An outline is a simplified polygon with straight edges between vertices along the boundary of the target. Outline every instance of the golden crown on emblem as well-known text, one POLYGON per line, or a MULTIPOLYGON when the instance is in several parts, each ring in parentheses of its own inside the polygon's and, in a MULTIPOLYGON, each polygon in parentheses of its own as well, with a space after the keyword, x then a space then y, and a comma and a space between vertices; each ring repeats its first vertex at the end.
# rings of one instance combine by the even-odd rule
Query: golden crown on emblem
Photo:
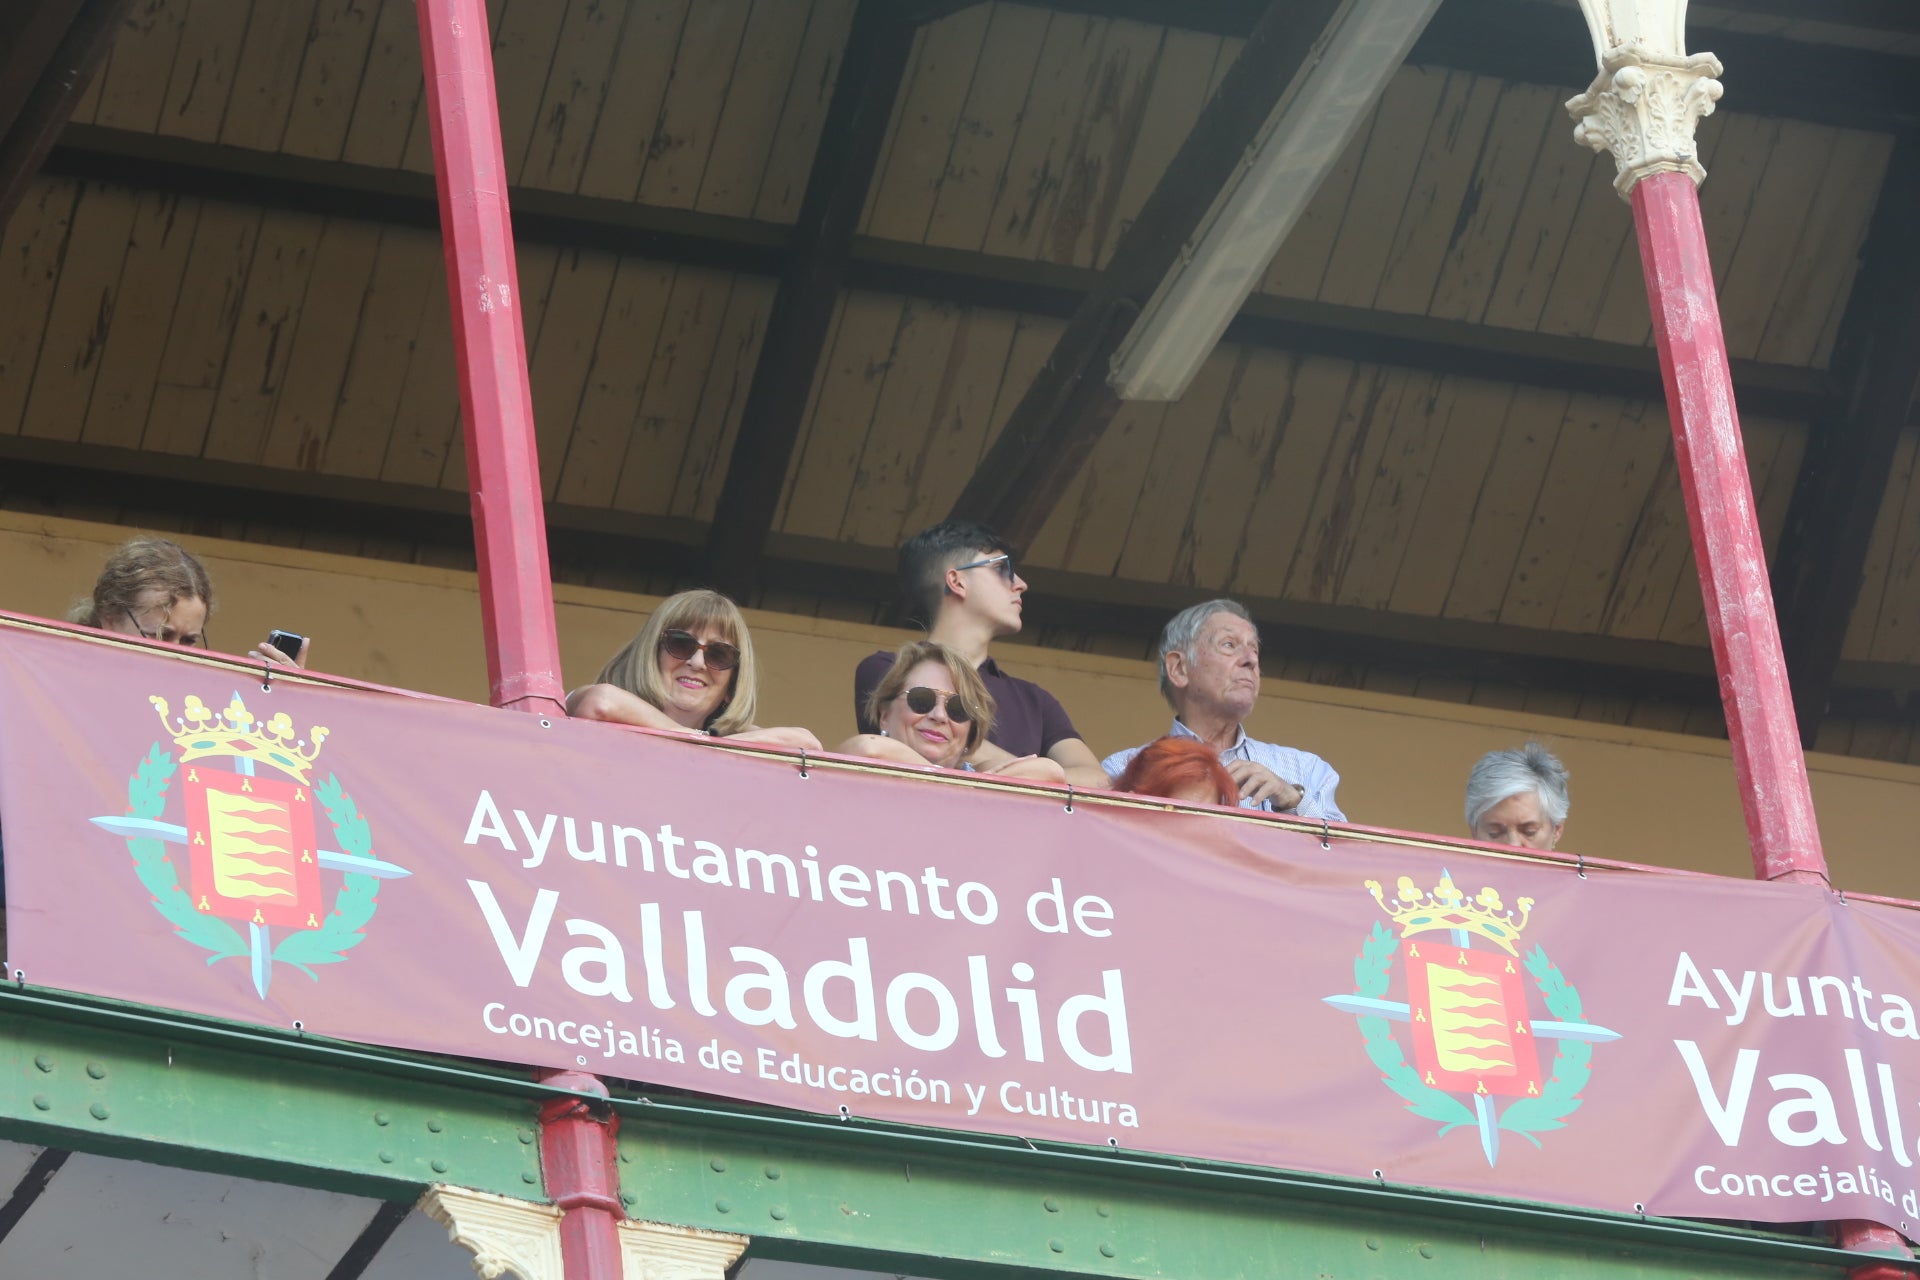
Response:
POLYGON ((1525 927, 1535 900, 1526 896, 1516 900, 1519 917, 1516 922, 1514 911, 1505 907, 1497 890, 1488 885, 1470 900, 1455 886, 1449 873, 1443 872, 1440 882, 1432 890, 1422 891, 1410 876, 1399 876, 1394 900, 1388 901, 1379 881, 1367 880, 1364 885, 1400 929, 1403 938, 1429 932, 1459 930, 1485 938, 1511 954, 1518 955, 1514 944, 1525 927))
POLYGON ((187 695, 180 715, 170 718, 168 700, 155 695, 148 698, 179 751, 180 764, 208 757, 240 757, 271 767, 307 784, 307 773, 330 732, 326 727, 313 726, 306 740, 298 739, 292 720, 285 712, 276 712, 264 723, 257 720, 236 692, 223 710, 215 713, 198 695, 187 695))

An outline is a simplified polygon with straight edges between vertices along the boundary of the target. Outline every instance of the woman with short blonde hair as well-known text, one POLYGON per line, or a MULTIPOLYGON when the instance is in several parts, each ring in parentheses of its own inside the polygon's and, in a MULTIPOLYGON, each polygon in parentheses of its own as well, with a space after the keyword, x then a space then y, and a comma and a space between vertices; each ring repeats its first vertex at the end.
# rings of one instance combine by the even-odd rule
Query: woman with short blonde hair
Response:
MULTIPOLYGON (((906 643, 897 652, 891 666, 873 690, 864 709, 880 732, 856 735, 838 747, 840 752, 898 763, 977 771, 968 758, 988 738, 996 711, 995 702, 975 668, 949 647, 929 639, 906 643)), ((1044 757, 1029 756, 1006 760, 989 771, 1005 776, 1052 782, 1064 782, 1064 773, 1057 763, 1044 757)))

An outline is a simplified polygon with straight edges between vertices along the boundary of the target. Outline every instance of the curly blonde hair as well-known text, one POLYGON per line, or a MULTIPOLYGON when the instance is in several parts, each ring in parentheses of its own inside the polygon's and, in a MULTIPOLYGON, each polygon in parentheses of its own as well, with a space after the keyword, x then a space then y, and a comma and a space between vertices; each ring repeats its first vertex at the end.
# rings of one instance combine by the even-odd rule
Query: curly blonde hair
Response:
POLYGON ((138 537, 118 546, 109 556, 98 577, 90 595, 74 603, 66 620, 88 626, 102 626, 104 621, 135 613, 139 596, 152 588, 166 592, 168 610, 186 599, 198 599, 211 614, 214 594, 207 569, 194 555, 175 542, 159 537, 138 537))

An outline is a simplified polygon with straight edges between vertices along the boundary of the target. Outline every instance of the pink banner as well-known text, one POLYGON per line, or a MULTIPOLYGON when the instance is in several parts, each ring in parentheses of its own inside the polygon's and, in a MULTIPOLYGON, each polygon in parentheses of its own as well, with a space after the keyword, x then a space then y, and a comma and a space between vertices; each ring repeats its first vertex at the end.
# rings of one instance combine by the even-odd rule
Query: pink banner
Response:
POLYGON ((1270 821, 875 772, 450 703, 295 683, 63 634, 0 625, 0 777, 10 966, 27 982, 364 1042, 598 1073, 813 1111, 1175 1154, 1624 1211, 1778 1221, 1865 1217, 1911 1232, 1919 1218, 1920 914, 1802 887, 1530 862, 1333 832, 1331 841, 1270 821))

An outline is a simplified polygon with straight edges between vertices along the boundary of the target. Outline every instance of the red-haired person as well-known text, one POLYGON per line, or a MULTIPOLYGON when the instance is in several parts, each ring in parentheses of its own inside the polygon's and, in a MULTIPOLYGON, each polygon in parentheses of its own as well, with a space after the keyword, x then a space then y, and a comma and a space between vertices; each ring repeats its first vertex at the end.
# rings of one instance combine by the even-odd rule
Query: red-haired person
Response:
POLYGON ((1197 739, 1165 736, 1138 750, 1116 783, 1117 790, 1193 803, 1233 806, 1239 804, 1240 790, 1212 747, 1197 739))

